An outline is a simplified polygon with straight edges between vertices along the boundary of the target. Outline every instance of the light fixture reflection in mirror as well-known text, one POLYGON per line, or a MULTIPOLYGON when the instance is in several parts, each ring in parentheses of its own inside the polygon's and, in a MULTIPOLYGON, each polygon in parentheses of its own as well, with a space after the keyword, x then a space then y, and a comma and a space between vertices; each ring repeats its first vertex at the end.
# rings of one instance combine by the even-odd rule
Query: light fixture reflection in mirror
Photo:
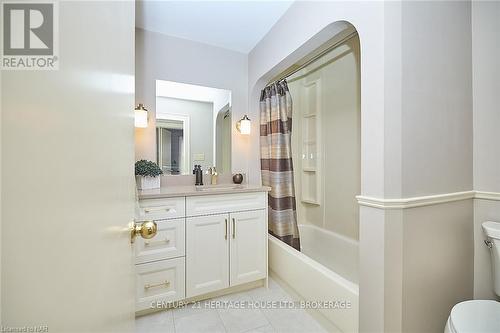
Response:
POLYGON ((251 132, 251 121, 246 114, 237 124, 237 128, 241 134, 245 135, 249 135, 251 132))
POLYGON ((148 111, 141 102, 135 109, 134 112, 134 124, 136 128, 147 128, 148 126, 148 111))

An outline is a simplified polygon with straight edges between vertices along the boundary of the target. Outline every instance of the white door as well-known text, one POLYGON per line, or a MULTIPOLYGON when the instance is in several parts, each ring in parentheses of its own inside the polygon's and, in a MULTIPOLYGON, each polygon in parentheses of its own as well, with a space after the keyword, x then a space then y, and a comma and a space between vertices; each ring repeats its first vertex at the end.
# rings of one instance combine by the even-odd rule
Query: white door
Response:
POLYGON ((267 267, 266 253, 267 235, 266 210, 251 211, 234 213, 230 213, 230 282, 231 286, 245 283, 266 277, 267 267))
POLYGON ((221 214, 219 215, 192 217, 186 219, 187 248, 186 251, 186 289, 187 297, 194 296, 225 288, 229 286, 229 214, 221 214))
POLYGON ((134 2, 97 1, 93 2, 57 1, 60 11, 53 14, 58 22, 59 70, 30 70, 2 71, 1 83, 2 225, 2 319, 2 327, 47 326, 48 332, 132 332, 134 323, 134 292, 133 249, 129 241, 128 224, 134 217, 134 30, 134 2))

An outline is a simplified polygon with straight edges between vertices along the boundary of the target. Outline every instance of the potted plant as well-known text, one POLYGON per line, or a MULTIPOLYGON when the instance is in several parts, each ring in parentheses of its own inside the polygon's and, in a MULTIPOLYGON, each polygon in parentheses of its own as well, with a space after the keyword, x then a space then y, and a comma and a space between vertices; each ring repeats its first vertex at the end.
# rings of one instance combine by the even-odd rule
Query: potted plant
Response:
POLYGON ((135 171, 137 188, 140 190, 152 189, 156 188, 160 188, 160 175, 164 173, 155 162, 144 160, 140 160, 135 163, 135 171))

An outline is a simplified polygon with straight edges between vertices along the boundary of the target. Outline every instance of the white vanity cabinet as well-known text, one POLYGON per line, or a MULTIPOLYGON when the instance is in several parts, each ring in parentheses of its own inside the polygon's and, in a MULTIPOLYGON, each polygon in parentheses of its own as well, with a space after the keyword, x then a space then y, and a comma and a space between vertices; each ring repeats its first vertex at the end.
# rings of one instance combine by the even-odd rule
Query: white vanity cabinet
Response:
POLYGON ((141 199, 139 203, 142 219, 153 216, 158 226, 158 231, 156 236, 148 240, 138 238, 135 245, 137 274, 137 311, 150 308, 152 303, 178 301, 267 278, 267 190, 254 191, 248 192, 196 195, 173 198, 141 199))
POLYGON ((205 216, 187 217, 186 287, 186 297, 192 297, 225 288, 265 278, 267 273, 267 253, 266 249, 267 235, 266 210, 257 210, 205 216))

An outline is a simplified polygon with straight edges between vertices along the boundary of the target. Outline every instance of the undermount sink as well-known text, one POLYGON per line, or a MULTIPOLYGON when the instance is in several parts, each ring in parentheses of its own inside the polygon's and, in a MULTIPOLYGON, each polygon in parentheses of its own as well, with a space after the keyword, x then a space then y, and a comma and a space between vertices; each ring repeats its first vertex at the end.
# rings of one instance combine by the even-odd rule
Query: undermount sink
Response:
POLYGON ((222 184, 220 185, 210 185, 194 186, 196 187, 196 191, 205 191, 212 192, 221 191, 225 191, 233 189, 241 189, 245 186, 238 184, 222 184))

